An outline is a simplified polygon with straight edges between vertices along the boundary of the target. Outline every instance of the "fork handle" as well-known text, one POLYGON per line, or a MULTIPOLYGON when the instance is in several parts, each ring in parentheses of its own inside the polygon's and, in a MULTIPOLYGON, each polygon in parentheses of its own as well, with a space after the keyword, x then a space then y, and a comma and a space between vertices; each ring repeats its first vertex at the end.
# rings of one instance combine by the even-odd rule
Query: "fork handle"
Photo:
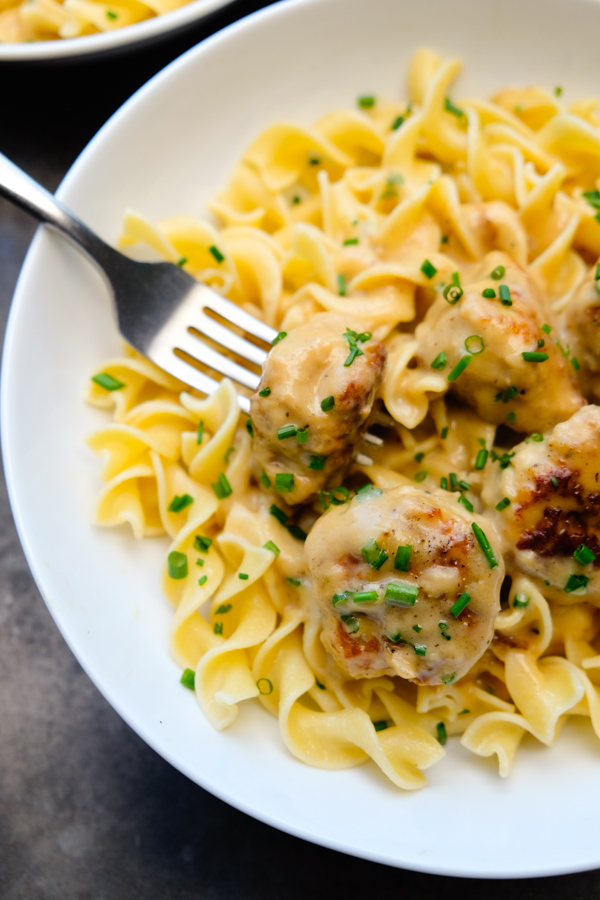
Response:
POLYGON ((93 258, 112 282, 112 274, 125 258, 86 226, 50 193, 0 152, 0 194, 39 220, 56 228, 71 238, 93 258))

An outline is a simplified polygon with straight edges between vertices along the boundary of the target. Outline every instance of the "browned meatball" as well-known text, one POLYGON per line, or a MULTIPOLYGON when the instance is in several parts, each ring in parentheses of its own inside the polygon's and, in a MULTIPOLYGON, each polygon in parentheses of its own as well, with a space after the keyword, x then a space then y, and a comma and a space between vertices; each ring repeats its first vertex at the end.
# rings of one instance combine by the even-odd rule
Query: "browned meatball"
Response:
POLYGON ((398 676, 423 684, 452 683, 466 673, 492 641, 504 568, 492 524, 466 511, 450 494, 441 491, 427 492, 410 484, 383 491, 376 489, 358 495, 345 505, 333 508, 315 523, 305 544, 305 556, 312 583, 312 596, 322 612, 322 642, 341 668, 354 677, 398 676), (476 534, 478 528, 490 544, 486 555, 476 534))
POLYGON ((556 322, 536 279, 503 253, 494 251, 486 256, 480 268, 472 274, 462 296, 452 305, 452 295, 438 297, 416 330, 421 365, 435 367, 449 376, 448 388, 477 411, 485 421, 500 424, 505 423, 520 432, 543 431, 566 419, 585 403, 575 384, 574 370, 557 345, 556 322), (467 362, 461 372, 455 368, 467 362))
POLYGON ((294 329, 269 352, 258 389, 251 399, 251 418, 253 430, 253 465, 255 474, 265 482, 263 472, 288 504, 302 503, 310 499, 331 480, 339 484, 344 470, 352 460, 364 432, 376 392, 381 382, 386 356, 385 346, 358 327, 347 329, 347 320, 331 312, 314 315, 309 323, 294 329))
POLYGON ((595 265, 570 301, 564 314, 564 321, 570 353, 577 359, 579 366, 579 379, 584 394, 594 402, 600 402, 600 279, 595 279, 599 268, 595 265))

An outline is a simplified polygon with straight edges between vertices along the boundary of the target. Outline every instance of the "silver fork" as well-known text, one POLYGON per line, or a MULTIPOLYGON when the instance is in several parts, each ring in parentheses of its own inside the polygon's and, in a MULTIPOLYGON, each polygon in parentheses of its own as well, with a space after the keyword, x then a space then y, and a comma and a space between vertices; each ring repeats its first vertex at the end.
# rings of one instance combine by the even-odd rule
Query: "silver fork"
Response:
MULTIPOLYGON (((186 384, 208 395, 218 388, 220 383, 176 353, 177 351, 255 392, 260 380, 259 375, 218 352, 201 339, 203 335, 243 359, 262 368, 268 352, 212 318, 208 313, 212 313, 269 346, 276 337, 277 331, 249 314, 207 286, 196 280, 179 266, 168 262, 151 263, 132 260, 111 247, 85 225, 51 194, 7 158, 0 153, 0 194, 42 222, 52 226, 72 239, 95 261, 107 279, 114 297, 119 330, 125 339, 138 351, 162 369, 186 384)), ((248 398, 238 393, 240 407, 247 413, 251 407, 248 398)), ((367 433, 364 439, 378 445, 382 443, 381 438, 367 433)), ((360 453, 356 460, 365 466, 373 461, 360 453)))

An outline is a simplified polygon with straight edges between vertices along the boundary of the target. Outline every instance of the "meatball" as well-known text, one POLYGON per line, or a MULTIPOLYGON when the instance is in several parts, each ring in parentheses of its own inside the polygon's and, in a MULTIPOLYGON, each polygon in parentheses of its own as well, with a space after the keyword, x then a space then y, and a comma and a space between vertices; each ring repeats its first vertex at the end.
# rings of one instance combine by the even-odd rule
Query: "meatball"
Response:
POLYGON ((537 281, 504 253, 494 252, 487 255, 464 288, 464 293, 454 304, 451 290, 447 299, 439 295, 416 330, 421 365, 428 367, 432 365, 448 374, 448 388, 474 408, 484 420, 497 424, 505 423, 518 431, 542 431, 566 419, 585 403, 575 384, 574 371, 556 344, 554 319, 537 281), (525 359, 523 353, 536 355, 525 359))
POLYGON ((272 348, 267 358, 260 383, 251 400, 251 418, 253 430, 253 467, 258 478, 265 472, 276 490, 281 490, 288 505, 308 501, 333 478, 339 484, 343 471, 352 460, 365 430, 376 392, 381 382, 386 356, 385 346, 359 327, 347 329, 347 321, 337 314, 323 313, 312 317, 310 323, 297 327, 272 348))
POLYGON ((556 426, 549 434, 533 436, 514 448, 514 455, 505 469, 500 469, 485 487, 482 496, 504 544, 507 564, 536 579, 542 592, 546 597, 562 603, 587 601, 600 606, 600 412, 600 408, 590 405, 580 410, 567 421, 556 426))
POLYGON ((576 358, 580 366, 579 379, 584 394, 595 401, 600 400, 600 281, 595 278, 598 267, 594 266, 567 306, 564 316, 564 321, 570 353, 576 358))
POLYGON ((450 494, 441 491, 427 492, 415 486, 405 485, 383 491, 376 488, 358 493, 348 504, 332 508, 315 523, 305 544, 305 559, 312 581, 312 595, 321 610, 323 626, 321 641, 341 668, 355 678, 394 675, 422 684, 450 684, 465 674, 482 655, 492 640, 504 568, 493 526, 482 518, 467 513, 450 494))

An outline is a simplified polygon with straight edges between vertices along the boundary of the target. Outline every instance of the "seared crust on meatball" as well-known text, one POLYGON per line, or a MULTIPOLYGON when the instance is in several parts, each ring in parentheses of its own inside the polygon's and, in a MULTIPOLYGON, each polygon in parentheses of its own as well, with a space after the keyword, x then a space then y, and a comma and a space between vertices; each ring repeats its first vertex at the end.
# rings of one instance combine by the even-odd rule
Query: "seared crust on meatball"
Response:
POLYGON ((467 354, 473 354, 466 367, 448 386, 451 391, 474 408, 485 421, 497 424, 505 423, 520 432, 543 431, 566 419, 585 403, 575 383, 574 371, 556 344, 556 324, 537 280, 503 252, 489 253, 463 289, 465 293, 453 305, 440 294, 416 330, 421 365, 428 367, 440 353, 445 354, 446 366, 439 369, 448 375, 467 354), (523 353, 547 354, 547 359, 525 359, 523 353), (505 270, 497 280, 490 274, 499 268, 505 270), (494 292, 495 297, 483 297, 483 290, 494 292), (504 297, 500 297, 500 288, 509 288, 504 297), (551 328, 551 336, 542 328, 543 324, 551 328), (479 352, 481 344, 473 335, 483 340, 483 351, 479 352))
POLYGON ((536 579, 544 595, 561 603, 586 601, 600 606, 600 408, 589 405, 580 410, 567 421, 558 425, 547 435, 535 435, 516 447, 510 464, 485 486, 482 496, 501 536, 507 564, 536 579), (494 508, 505 496, 511 502, 500 511, 494 508))
POLYGON ((322 614, 322 642, 340 667, 354 678, 394 675, 422 684, 452 683, 466 673, 485 651, 492 639, 504 568, 492 524, 467 512, 447 491, 427 492, 411 485, 360 493, 344 506, 334 507, 315 523, 305 544, 305 558, 312 582, 312 595, 322 614), (473 529, 473 522, 482 529, 491 546, 491 560, 485 555, 473 529))
POLYGON ((324 313, 313 316, 310 322, 293 330, 269 352, 258 389, 251 399, 251 418, 253 430, 253 468, 258 479, 264 471, 275 488, 277 474, 293 474, 293 489, 282 496, 288 504, 298 504, 311 499, 333 479, 338 486, 345 470, 352 461, 365 430, 376 392, 380 384, 387 354, 384 346, 367 332, 362 331, 337 314, 324 313))

